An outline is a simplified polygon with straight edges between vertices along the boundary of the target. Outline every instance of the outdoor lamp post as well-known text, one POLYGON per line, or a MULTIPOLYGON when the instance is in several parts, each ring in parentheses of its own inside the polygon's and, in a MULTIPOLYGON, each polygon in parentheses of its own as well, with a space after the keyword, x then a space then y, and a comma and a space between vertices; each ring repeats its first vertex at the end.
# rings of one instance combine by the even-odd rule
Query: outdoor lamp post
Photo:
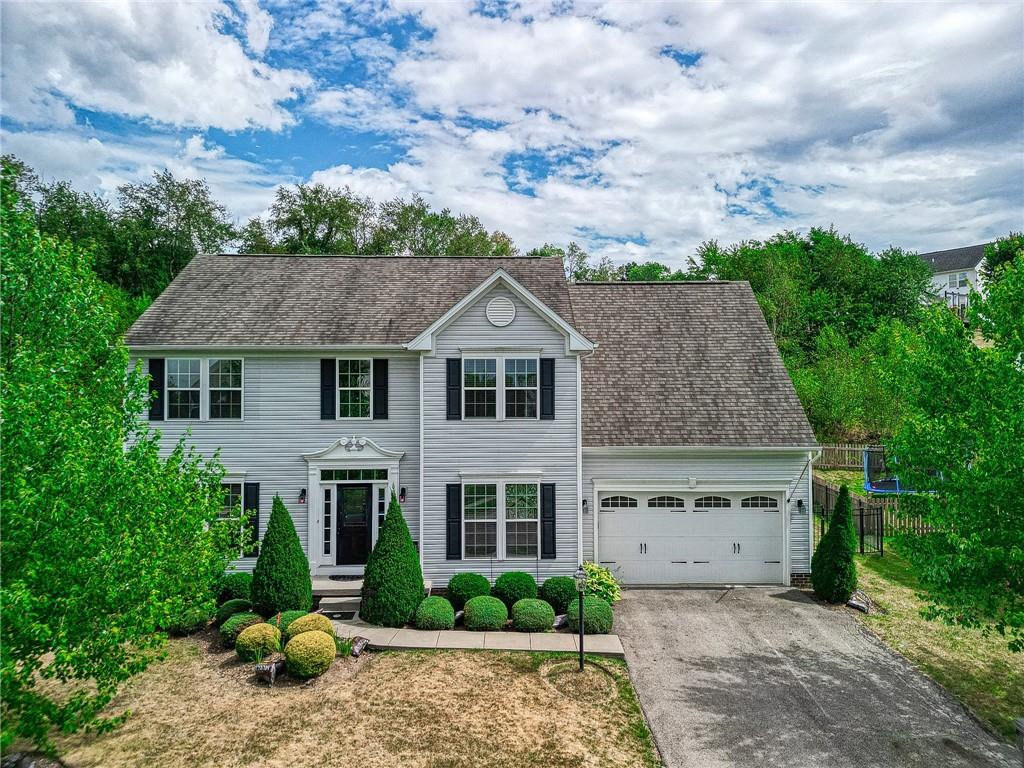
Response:
POLYGON ((574 574, 574 580, 576 585, 578 596, 579 651, 579 671, 582 672, 584 668, 584 614, 583 605, 584 595, 587 579, 587 575, 581 564, 574 574))

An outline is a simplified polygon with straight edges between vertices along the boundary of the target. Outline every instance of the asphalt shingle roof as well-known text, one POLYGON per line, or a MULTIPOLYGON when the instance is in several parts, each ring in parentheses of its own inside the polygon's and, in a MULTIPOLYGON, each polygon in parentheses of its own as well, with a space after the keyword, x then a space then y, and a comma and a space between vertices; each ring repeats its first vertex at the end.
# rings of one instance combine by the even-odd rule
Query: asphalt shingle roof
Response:
POLYGON ((580 283, 569 287, 578 330, 599 345, 594 354, 583 359, 583 445, 587 447, 628 446, 782 446, 803 447, 817 443, 750 286, 744 282, 666 282, 662 283, 580 283))
POLYGON ((973 269, 983 260, 985 247, 988 243, 920 254, 920 258, 931 266, 933 273, 973 269))
POLYGON ((195 257, 125 334, 129 346, 166 345, 293 346, 324 346, 354 344, 400 344, 410 341, 498 269, 502 268, 569 323, 574 322, 560 258, 388 257, 203 255, 195 257))

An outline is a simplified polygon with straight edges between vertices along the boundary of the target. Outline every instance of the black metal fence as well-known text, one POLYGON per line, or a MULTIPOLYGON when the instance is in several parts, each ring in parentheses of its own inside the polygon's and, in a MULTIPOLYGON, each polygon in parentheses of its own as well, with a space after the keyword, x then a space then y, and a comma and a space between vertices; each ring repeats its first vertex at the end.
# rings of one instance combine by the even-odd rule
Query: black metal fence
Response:
MULTIPOLYGON (((884 555, 885 515, 886 507, 884 503, 869 501, 855 495, 851 495, 854 528, 857 534, 859 553, 864 554, 873 554, 884 555)), ((815 531, 815 548, 826 530, 838 496, 838 490, 830 485, 815 480, 812 485, 813 491, 813 508, 816 520, 815 531)))

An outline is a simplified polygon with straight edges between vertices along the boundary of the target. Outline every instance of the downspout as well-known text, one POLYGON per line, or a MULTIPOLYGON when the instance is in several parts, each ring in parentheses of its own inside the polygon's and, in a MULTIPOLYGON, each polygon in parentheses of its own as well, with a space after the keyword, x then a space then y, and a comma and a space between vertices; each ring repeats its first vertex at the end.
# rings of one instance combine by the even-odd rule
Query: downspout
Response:
POLYGON ((418 544, 421 569, 425 561, 424 554, 424 518, 425 482, 423 473, 424 469, 424 412, 423 389, 424 357, 422 351, 419 356, 419 495, 419 537, 418 544))
MULTIPOLYGON (((596 350, 596 344, 595 348, 585 355, 577 354, 576 384, 577 388, 577 456, 576 460, 577 480, 577 541, 578 545, 577 560, 580 566, 583 562, 583 500, 582 457, 582 360, 586 357, 593 355, 596 350)), ((595 540, 592 546, 597 547, 595 527, 595 540)))

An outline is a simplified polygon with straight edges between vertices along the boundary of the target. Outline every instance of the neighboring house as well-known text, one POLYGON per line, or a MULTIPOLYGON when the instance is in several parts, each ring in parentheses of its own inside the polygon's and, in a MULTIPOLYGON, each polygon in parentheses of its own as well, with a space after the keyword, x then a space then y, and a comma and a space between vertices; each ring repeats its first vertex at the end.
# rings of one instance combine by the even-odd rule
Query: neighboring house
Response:
MULTIPOLYGON (((529 571, 539 578, 571 573, 584 558, 607 564, 626 584, 789 583, 809 574, 812 519, 808 507, 815 439, 749 285, 731 282, 566 284, 560 258, 472 258, 206 255, 195 258, 127 332, 127 344, 151 375, 154 398, 149 417, 162 432, 166 452, 181 438, 226 465, 226 505, 256 510, 253 536, 262 535, 273 496, 279 493, 291 513, 314 575, 359 575, 377 535, 391 492, 398 494, 427 578, 442 587, 457 572, 529 571)), ((251 568, 256 560, 246 551, 238 567, 251 568)))
POLYGON ((921 254, 920 258, 930 265, 933 273, 930 292, 937 299, 954 308, 963 308, 967 306, 969 294, 973 290, 983 294, 984 290, 979 278, 979 272, 984 256, 984 250, 987 244, 970 246, 921 254))

